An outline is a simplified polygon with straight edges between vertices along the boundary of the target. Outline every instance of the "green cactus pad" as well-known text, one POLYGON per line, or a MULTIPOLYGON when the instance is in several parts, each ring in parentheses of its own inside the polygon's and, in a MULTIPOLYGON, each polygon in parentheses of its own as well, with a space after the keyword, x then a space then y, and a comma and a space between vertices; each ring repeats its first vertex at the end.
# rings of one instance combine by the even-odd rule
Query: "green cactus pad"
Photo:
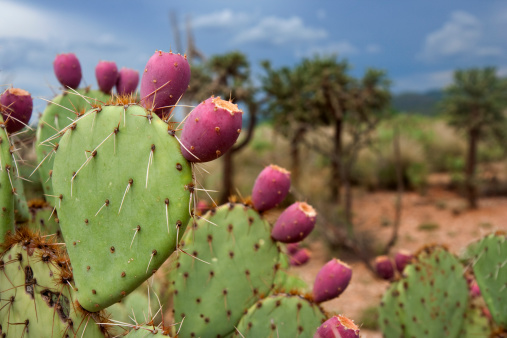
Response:
POLYGON ((496 324, 497 324, 507 329, 507 242, 505 234, 491 234, 472 246, 474 247, 473 270, 478 286, 496 324))
POLYGON ((266 337, 279 338, 312 337, 315 333, 317 329, 327 318, 322 309, 317 305, 300 296, 294 295, 280 294, 265 298, 254 304, 242 318, 237 326, 235 337, 266 337))
POLYGON ((253 209, 241 204, 226 204, 206 213, 186 234, 182 241, 182 249, 190 255, 180 253, 170 276, 173 281, 173 301, 175 312, 174 317, 177 322, 185 318, 180 332, 181 336, 211 337, 224 336, 232 332, 241 317, 260 297, 269 293, 278 267, 279 252, 277 244, 270 238, 270 225, 253 209))
POLYGON ((163 311, 160 311, 160 305, 163 304, 162 300, 158 296, 161 292, 161 285, 155 280, 150 279, 128 295, 118 303, 116 303, 106 309, 107 312, 111 314, 111 318, 118 321, 133 324, 132 319, 139 321, 144 321, 146 317, 156 325, 162 323, 162 319, 163 311), (148 292, 150 296, 148 300, 148 292))
POLYGON ((73 268, 78 300, 87 311, 97 311, 118 301, 136 288, 156 271, 175 249, 177 228, 183 233, 190 217, 190 193, 193 189, 191 167, 181 154, 179 143, 162 120, 139 106, 131 104, 116 106, 105 106, 91 110, 66 131, 61 140, 55 158, 53 176, 54 193, 62 198, 57 204, 58 216, 73 268))
POLYGON ((480 307, 476 306, 470 303, 464 317, 463 330, 460 336, 464 338, 485 337, 490 337, 491 330, 488 318, 485 316, 480 307))
POLYGON ((391 284, 384 294, 380 304, 379 317, 379 326, 386 337, 403 337, 404 313, 401 309, 400 305, 400 293, 398 290, 399 282, 391 284))
POLYGON ((309 288, 306 282, 297 276, 291 274, 281 269, 276 272, 274 283, 273 282, 274 286, 271 292, 272 294, 281 293, 296 293, 300 294, 310 292, 309 288))
POLYGON ((70 285, 72 278, 67 261, 56 247, 25 230, 16 233, 14 240, 19 244, 10 243, 9 249, 0 254, 1 265, 0 272, 0 336, 5 337, 92 337, 104 337, 104 333, 96 323, 105 321, 105 317, 85 312, 74 303, 74 293, 70 285))
POLYGON ((13 182, 16 190, 15 199, 15 211, 14 209, 16 223, 23 223, 29 221, 30 215, 28 207, 24 190, 24 184, 22 178, 16 177, 13 182))
POLYGON ((462 327, 463 319, 468 303, 468 288, 463 275, 464 271, 462 266, 456 257, 443 248, 438 246, 424 248, 417 256, 415 262, 405 268, 403 278, 393 284, 391 288, 384 295, 380 308, 379 323, 385 337, 459 337, 462 327))
POLYGON ((54 158, 53 149, 55 145, 59 143, 60 137, 52 139, 51 142, 43 142, 54 137, 59 131, 73 122, 76 118, 78 114, 90 109, 92 104, 107 102, 111 96, 98 90, 91 90, 87 88, 76 90, 76 93, 72 91, 56 96, 47 106, 39 120, 36 135, 37 140, 35 148, 38 163, 42 163, 38 169, 44 192, 47 196, 47 201, 54 206, 56 199, 50 196, 54 195, 52 186, 51 175, 53 168, 54 158))
POLYGON ((28 223, 27 222, 27 226, 34 231, 41 233, 43 235, 57 234, 60 239, 60 229, 59 225, 57 221, 57 216, 56 211, 52 208, 45 207, 45 208, 32 209, 32 214, 28 223))
POLYGON ((156 327, 145 325, 140 325, 130 330, 130 332, 124 337, 133 338, 141 338, 162 337, 167 337, 169 336, 168 329, 162 329, 158 327, 156 327))
MULTIPOLYGON (((13 181, 15 176, 12 158, 10 151, 10 144, 6 133, 5 128, 0 128, 0 243, 2 243, 7 232, 14 230, 15 217, 14 214, 15 204, 13 190, 13 181)), ((0 115, 0 125, 2 125, 3 121, 2 117, 0 115)))

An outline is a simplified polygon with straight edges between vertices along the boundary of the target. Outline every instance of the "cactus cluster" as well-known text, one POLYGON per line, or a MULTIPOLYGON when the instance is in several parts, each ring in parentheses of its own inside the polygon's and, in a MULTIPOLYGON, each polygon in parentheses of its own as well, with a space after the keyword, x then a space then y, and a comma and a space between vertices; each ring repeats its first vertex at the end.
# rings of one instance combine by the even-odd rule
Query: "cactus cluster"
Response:
POLYGON ((6 90, 2 96, 0 128, 0 295, 0 336, 32 337, 175 336, 179 337, 242 335, 252 336, 312 336, 329 317, 318 304, 339 295, 349 283, 351 271, 346 264, 333 260, 323 267, 311 293, 303 281, 287 273, 288 264, 302 265, 308 252, 301 248, 288 257, 289 247, 307 236, 315 226, 316 212, 308 203, 297 202, 285 210, 273 226, 265 220, 263 213, 279 205, 288 193, 290 186, 290 172, 273 165, 266 168, 255 182, 251 202, 231 203, 201 212, 195 198, 194 162, 207 162, 220 157, 235 143, 241 131, 243 112, 232 102, 212 97, 199 104, 187 118, 180 133, 170 121, 172 110, 188 86, 191 71, 185 56, 157 51, 149 60, 143 72, 139 98, 134 94, 138 79, 137 71, 117 68, 114 62, 100 61, 95 70, 99 89, 79 88, 82 78, 81 64, 74 54, 59 54, 53 63, 55 74, 65 90, 50 102, 39 119, 35 147, 39 162, 32 174, 40 177, 45 199, 26 201, 14 151, 13 135, 29 121, 32 108, 31 97, 21 90, 6 90), (150 278, 172 254, 173 267, 167 275, 172 300, 167 300, 163 284, 150 278), (165 325, 164 312, 172 301, 175 325, 165 325))
POLYGON ((461 260, 442 246, 428 246, 421 249, 404 269, 401 277, 394 281, 384 295, 380 307, 379 323, 385 337, 402 337, 406 336, 417 337, 434 336, 465 337, 486 336, 505 331, 507 326, 507 283, 507 243, 505 233, 495 233, 487 236, 467 247, 461 260))
POLYGON ((190 337, 223 337, 233 334, 254 337, 301 337, 313 335, 317 328, 328 318, 318 304, 335 298, 347 287, 351 277, 351 269, 345 264, 335 259, 327 263, 318 274, 314 286, 313 293, 305 293, 307 285, 284 270, 288 265, 285 244, 301 240, 309 234, 315 222, 316 212, 310 205, 298 201, 283 211, 273 226, 265 220, 263 213, 281 203, 290 189, 290 176, 286 170, 272 165, 262 171, 255 182, 251 202, 236 203, 232 202, 210 210, 189 225, 189 229, 180 243, 182 251, 173 263, 168 279, 172 281, 172 289, 175 320, 185 320, 179 334, 190 337))

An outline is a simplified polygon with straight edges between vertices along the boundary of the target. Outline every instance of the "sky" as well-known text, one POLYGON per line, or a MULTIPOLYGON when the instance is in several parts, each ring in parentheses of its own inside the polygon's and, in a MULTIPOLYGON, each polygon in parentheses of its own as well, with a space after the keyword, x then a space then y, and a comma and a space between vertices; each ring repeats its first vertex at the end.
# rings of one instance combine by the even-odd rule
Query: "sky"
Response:
MULTIPOLYGON (((495 66, 500 75, 507 75, 507 2, 492 0, 485 1, 469 0, 306 0, 239 0, 187 1, 159 0, 134 1, 130 0, 44 1, 0 0, 0 85, 10 85, 28 90, 35 97, 50 98, 60 90, 52 68, 52 62, 58 53, 74 52, 81 61, 85 84, 97 87, 93 69, 100 60, 115 61, 119 67, 133 68, 141 71, 149 58, 157 50, 186 53, 186 43, 178 51, 169 17, 173 11, 178 19, 182 41, 185 42, 185 20, 189 18, 197 48, 207 56, 238 50, 246 54, 251 64, 254 80, 258 82, 262 72, 260 65, 261 60, 270 60, 274 67, 293 66, 304 58, 336 54, 339 59, 347 59, 351 67, 351 75, 360 77, 368 67, 385 70, 392 83, 392 92, 423 91, 441 88, 451 83, 454 70, 474 67, 495 66)), ((42 112, 47 102, 37 99, 34 108, 42 112)))

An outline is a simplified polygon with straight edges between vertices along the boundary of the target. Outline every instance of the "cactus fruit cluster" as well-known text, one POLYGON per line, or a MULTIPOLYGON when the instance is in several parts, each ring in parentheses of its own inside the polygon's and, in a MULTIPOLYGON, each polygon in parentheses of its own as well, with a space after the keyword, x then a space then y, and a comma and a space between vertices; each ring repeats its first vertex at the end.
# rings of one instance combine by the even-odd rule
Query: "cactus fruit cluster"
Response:
POLYGON ((188 86, 191 71, 185 56, 157 51, 149 60, 143 73, 139 98, 134 94, 139 78, 137 71, 117 68, 114 62, 100 61, 95 70, 99 89, 79 88, 82 78, 81 64, 74 54, 59 54, 54 61, 54 72, 65 90, 49 102, 38 121, 35 146, 39 162, 32 174, 41 179, 45 199, 26 201, 14 151, 13 135, 27 124, 32 110, 31 96, 20 89, 5 91, 1 98, 3 119, 0 123, 0 337, 79 337, 224 336, 229 335, 297 337, 312 336, 329 317, 319 304, 340 295, 349 283, 352 270, 345 264, 333 259, 320 272, 311 293, 303 281, 287 272, 288 266, 302 264, 309 259, 309 250, 295 247, 314 229, 317 213, 308 203, 296 202, 284 211, 274 225, 266 221, 264 212, 278 206, 290 190, 290 172, 275 165, 268 166, 256 180, 251 201, 233 202, 214 208, 196 204, 194 162, 206 162, 221 157, 236 141, 242 128, 242 111, 232 102, 212 97, 199 104, 187 117, 181 132, 168 123, 172 111, 188 86), (150 278, 172 254, 173 267, 166 275, 169 282, 162 283, 150 278), (175 323, 166 326, 164 314, 171 306, 175 323))

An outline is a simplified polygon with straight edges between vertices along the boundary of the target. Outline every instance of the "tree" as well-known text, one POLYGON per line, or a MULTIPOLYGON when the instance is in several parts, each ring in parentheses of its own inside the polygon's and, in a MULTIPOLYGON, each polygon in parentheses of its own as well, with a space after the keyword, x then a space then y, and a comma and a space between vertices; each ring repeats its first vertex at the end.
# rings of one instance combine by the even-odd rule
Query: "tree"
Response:
POLYGON ((312 123, 313 117, 317 115, 316 108, 312 106, 311 102, 302 91, 304 84, 306 74, 302 71, 300 67, 295 68, 283 67, 277 70, 273 69, 269 61, 264 61, 262 65, 267 74, 262 79, 262 90, 265 95, 265 101, 264 114, 272 119, 275 129, 290 140, 291 176, 292 185, 298 186, 300 174, 300 153, 299 149, 305 134, 308 129, 308 124, 312 123))
POLYGON ((506 95, 507 91, 506 81, 498 77, 495 68, 491 67, 475 68, 464 70, 458 70, 454 72, 454 82, 445 90, 441 108, 442 112, 447 116, 449 124, 459 130, 464 130, 467 135, 467 149, 465 165, 465 190, 469 208, 477 208, 477 186, 476 181, 477 149, 479 140, 489 132, 494 132, 498 125, 502 125, 505 121, 503 110, 507 103, 506 95))
POLYGON ((341 170, 340 161, 342 154, 342 140, 343 122, 346 114, 345 103, 347 99, 347 89, 352 79, 347 75, 348 65, 347 61, 339 61, 334 57, 306 59, 292 69, 284 67, 278 70, 272 70, 268 62, 263 64, 267 74, 263 81, 263 88, 266 95, 270 112, 278 125, 284 125, 290 129, 285 131, 285 135, 292 135, 291 139, 293 158, 293 169, 298 167, 298 144, 303 138, 308 129, 312 129, 319 125, 332 125, 334 130, 332 144, 332 153, 326 152, 331 162, 331 176, 330 183, 331 199, 336 202, 340 201, 341 170))

